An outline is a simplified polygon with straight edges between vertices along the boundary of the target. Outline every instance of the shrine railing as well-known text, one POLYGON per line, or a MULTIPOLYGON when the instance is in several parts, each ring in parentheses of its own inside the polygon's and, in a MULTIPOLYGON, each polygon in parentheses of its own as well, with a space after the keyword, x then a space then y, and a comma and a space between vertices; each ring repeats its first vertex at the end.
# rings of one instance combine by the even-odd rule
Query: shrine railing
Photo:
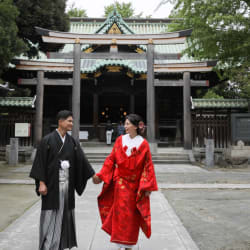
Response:
POLYGON ((193 115, 192 118, 192 143, 193 147, 205 147, 205 143, 206 139, 214 139, 215 147, 216 148, 224 148, 228 147, 231 143, 231 131, 230 116, 225 114, 226 115, 216 115, 210 114, 208 115, 193 115))
POLYGON ((31 124, 30 137, 20 137, 19 140, 19 146, 32 146, 33 144, 33 130, 34 130, 32 125, 34 124, 34 114, 32 113, 24 113, 20 112, 18 113, 13 113, 9 115, 0 115, 0 146, 5 146, 9 144, 10 144, 10 139, 11 137, 15 137, 15 123, 29 123, 31 124))

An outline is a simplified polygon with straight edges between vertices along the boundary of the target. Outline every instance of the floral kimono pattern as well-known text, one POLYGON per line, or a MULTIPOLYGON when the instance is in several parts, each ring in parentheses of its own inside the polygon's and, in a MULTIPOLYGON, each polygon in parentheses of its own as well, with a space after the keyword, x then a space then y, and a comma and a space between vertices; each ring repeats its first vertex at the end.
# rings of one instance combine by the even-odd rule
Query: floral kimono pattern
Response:
POLYGON ((97 175, 104 181, 102 192, 98 197, 98 202, 99 210, 102 222, 102 229, 111 235, 111 242, 129 245, 134 245, 137 243, 140 227, 148 239, 151 235, 151 224, 150 201, 149 197, 145 195, 145 191, 154 191, 158 190, 156 179, 149 146, 147 141, 144 139, 138 149, 133 148, 130 156, 127 156, 126 152, 127 148, 122 146, 122 135, 116 141, 111 153, 106 159, 101 170, 97 175))

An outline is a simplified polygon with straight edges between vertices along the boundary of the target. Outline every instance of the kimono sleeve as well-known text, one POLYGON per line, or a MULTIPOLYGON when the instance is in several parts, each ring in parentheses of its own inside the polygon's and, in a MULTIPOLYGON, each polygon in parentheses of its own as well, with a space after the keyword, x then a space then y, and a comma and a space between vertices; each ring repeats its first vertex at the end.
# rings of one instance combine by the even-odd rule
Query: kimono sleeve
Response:
POLYGON ((75 177, 75 188, 79 196, 80 195, 83 193, 83 192, 86 186, 88 179, 94 175, 95 173, 95 172, 88 160, 79 143, 77 141, 75 151, 76 154, 75 157, 76 170, 75 177))
POLYGON ((46 169, 48 153, 49 146, 46 139, 42 139, 42 140, 37 149, 36 155, 34 161, 32 165, 31 171, 29 176, 34 179, 35 179, 36 187, 36 191, 38 195, 40 195, 38 191, 39 187, 39 182, 42 181, 46 183, 46 169))
POLYGON ((149 145, 147 145, 147 150, 145 156, 145 165, 140 179, 139 188, 139 192, 150 191, 157 191, 158 189, 156 178, 155 174, 154 167, 152 160, 152 157, 150 151, 149 145))
POLYGON ((150 151, 149 146, 148 144, 147 146, 147 150, 145 156, 145 164, 140 180, 136 200, 137 207, 141 215, 140 225, 142 230, 148 239, 151 235, 151 218, 150 205, 150 201, 148 196, 145 196, 145 191, 157 191, 158 189, 155 174, 154 168, 150 151))
POLYGON ((99 173, 96 174, 104 183, 109 184, 112 180, 114 172, 115 157, 115 153, 117 145, 117 140, 110 154, 105 160, 103 165, 102 168, 99 173))

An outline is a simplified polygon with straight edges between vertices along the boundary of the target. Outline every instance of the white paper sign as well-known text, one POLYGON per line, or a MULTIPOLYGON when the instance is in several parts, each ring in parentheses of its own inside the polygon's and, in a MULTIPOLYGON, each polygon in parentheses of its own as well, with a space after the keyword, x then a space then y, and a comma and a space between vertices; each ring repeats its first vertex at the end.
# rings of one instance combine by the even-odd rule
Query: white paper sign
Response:
MULTIPOLYGON (((82 140, 88 140, 88 134, 89 136, 88 131, 79 131, 79 139, 82 140)), ((72 131, 68 131, 68 134, 72 135, 72 131)))
POLYGON ((30 135, 30 123, 15 123, 15 137, 29 137, 30 135))
POLYGON ((79 134, 79 139, 86 140, 88 140, 88 131, 80 131, 79 134))

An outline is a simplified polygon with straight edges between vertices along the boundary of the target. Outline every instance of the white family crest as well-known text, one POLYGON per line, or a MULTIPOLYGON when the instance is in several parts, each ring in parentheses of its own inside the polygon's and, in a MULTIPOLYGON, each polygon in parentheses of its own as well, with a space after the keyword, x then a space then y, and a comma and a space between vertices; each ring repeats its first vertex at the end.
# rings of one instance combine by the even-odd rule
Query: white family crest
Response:
POLYGON ((64 169, 64 170, 69 168, 70 166, 70 164, 68 160, 61 160, 61 168, 64 169))

